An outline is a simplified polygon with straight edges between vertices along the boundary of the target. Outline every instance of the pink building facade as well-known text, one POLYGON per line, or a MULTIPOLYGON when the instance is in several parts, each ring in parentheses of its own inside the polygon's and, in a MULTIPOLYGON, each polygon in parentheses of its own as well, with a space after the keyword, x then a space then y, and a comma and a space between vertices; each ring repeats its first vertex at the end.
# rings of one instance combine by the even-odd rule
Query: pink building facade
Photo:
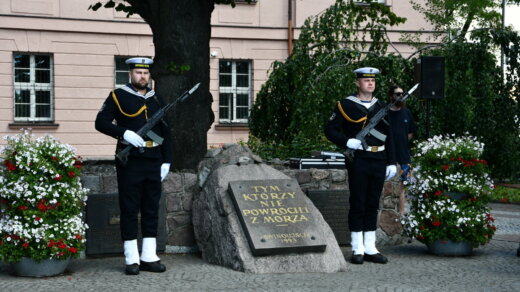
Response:
MULTIPOLYGON (((31 128, 36 135, 50 134, 75 147, 78 154, 87 159, 113 159, 115 140, 94 130, 94 118, 111 89, 128 81, 124 59, 130 56, 144 56, 153 57, 154 51, 151 30, 137 15, 127 18, 125 14, 109 9, 101 9, 96 12, 86 9, 96 0, 2 0, 0 7, 0 136, 18 134, 21 128, 31 128)), ((287 58, 291 32, 294 39, 298 39, 299 29, 307 17, 318 14, 332 4, 334 0, 259 0, 249 4, 239 4, 234 8, 224 5, 217 5, 212 15, 212 36, 208 53, 210 57, 211 82, 210 87, 214 100, 212 107, 215 113, 215 122, 208 133, 208 146, 247 140, 248 134, 247 121, 249 110, 257 93, 268 76, 268 71, 273 61, 287 58), (292 9, 292 30, 289 30, 289 2, 292 9)), ((402 32, 412 32, 429 27, 420 15, 412 9, 409 1, 387 0, 377 0, 390 6, 395 13, 408 19, 406 23, 389 32, 389 36, 402 54, 407 55, 414 51, 398 41, 402 32)))

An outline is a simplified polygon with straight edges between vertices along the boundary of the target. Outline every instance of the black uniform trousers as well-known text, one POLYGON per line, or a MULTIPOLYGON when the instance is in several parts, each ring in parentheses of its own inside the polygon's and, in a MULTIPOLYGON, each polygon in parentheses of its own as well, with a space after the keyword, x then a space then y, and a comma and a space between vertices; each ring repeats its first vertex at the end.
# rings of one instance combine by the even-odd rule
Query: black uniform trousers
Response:
POLYGON ((157 237, 158 221, 159 203, 161 196, 161 182, 160 171, 162 160, 160 156, 156 158, 152 157, 141 157, 129 156, 128 161, 126 166, 122 166, 116 159, 116 166, 119 196, 120 216, 120 224, 121 234, 123 241, 137 239, 138 233, 138 213, 141 212, 141 232, 143 237, 157 237))
POLYGON ((350 208, 348 217, 349 223, 349 228, 351 232, 369 231, 375 231, 377 228, 377 219, 379 206, 379 202, 384 183, 386 172, 386 160, 363 157, 361 158, 355 155, 352 161, 346 160, 346 166, 348 173, 348 178, 350 194, 349 202, 350 208))

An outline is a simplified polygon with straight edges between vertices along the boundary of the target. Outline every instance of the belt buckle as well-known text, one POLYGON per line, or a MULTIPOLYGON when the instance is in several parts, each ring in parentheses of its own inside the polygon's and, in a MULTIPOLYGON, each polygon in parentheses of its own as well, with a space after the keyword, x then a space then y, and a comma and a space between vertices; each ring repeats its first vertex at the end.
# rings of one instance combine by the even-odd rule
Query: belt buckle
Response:
POLYGON ((153 141, 145 141, 145 147, 149 148, 153 147, 153 141))
POLYGON ((371 152, 378 152, 378 146, 371 146, 371 152))

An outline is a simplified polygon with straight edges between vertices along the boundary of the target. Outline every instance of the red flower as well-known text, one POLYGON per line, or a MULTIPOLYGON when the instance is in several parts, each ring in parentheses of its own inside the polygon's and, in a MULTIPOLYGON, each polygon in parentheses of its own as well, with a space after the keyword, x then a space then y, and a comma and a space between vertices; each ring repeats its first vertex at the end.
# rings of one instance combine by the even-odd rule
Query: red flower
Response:
POLYGON ((449 158, 450 161, 454 161, 456 159, 452 157, 449 158))
POLYGON ((450 167, 449 165, 443 165, 442 168, 443 171, 447 171, 450 167))
POLYGON ((6 160, 5 162, 6 168, 7 166, 8 171, 14 171, 16 170, 16 166, 13 164, 8 160, 6 160))
POLYGON ((37 206, 37 209, 42 210, 40 211, 44 212, 48 210, 48 208, 45 204, 46 201, 45 200, 41 200, 41 202, 40 200, 37 206))
POLYGON ((436 220, 432 222, 432 225, 436 227, 442 226, 441 225, 442 223, 440 221, 436 220))
POLYGON ((79 168, 78 169, 82 167, 83 163, 79 160, 76 159, 74 164, 75 168, 79 168))
POLYGON ((76 239, 81 240, 82 238, 83 237, 79 234, 77 234, 75 235, 76 239))
POLYGON ((22 211, 24 210, 27 210, 29 208, 27 206, 23 205, 22 205, 17 208, 22 211))
POLYGON ((40 221, 41 219, 41 217, 37 216, 35 218, 36 221, 40 221))
POLYGON ((486 213, 486 218, 489 222, 490 221, 494 222, 495 220, 491 215, 490 213, 486 213))
POLYGON ((71 247, 67 250, 72 253, 76 253, 77 252, 77 248, 71 247))
POLYGON ((58 256, 62 256, 66 253, 63 252, 60 252, 59 251, 58 256))
POLYGON ((463 161, 462 157, 458 157, 457 160, 459 161, 463 161))
POLYGON ((477 201, 477 198, 476 197, 472 197, 469 199, 472 203, 473 202, 477 201))
POLYGON ((75 176, 75 172, 74 171, 70 171, 69 170, 68 175, 70 178, 74 178, 75 176))
POLYGON ((25 242, 21 245, 25 248, 27 248, 29 244, 26 242, 25 242))
POLYGON ((434 193, 435 196, 439 196, 443 193, 439 190, 438 190, 434 193))
POLYGON ((56 161, 59 159, 55 156, 52 156, 52 159, 56 161))
POLYGON ((58 248, 62 249, 66 249, 67 247, 67 245, 60 241, 57 245, 58 247, 58 248))
POLYGON ((508 197, 504 197, 499 200, 499 201, 503 203, 508 203, 509 202, 509 198, 508 197))
POLYGON ((56 181, 58 181, 62 179, 62 177, 63 176, 59 175, 53 179, 56 181))

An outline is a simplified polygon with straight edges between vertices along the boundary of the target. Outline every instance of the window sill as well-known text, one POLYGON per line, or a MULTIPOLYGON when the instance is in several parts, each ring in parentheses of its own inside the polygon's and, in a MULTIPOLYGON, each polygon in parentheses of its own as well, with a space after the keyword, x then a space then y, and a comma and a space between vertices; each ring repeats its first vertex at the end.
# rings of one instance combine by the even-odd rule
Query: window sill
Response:
POLYGON ((239 4, 238 5, 242 4, 255 5, 257 2, 257 0, 251 0, 251 2, 249 3, 245 0, 235 0, 235 4, 239 4))
POLYGON ((229 123, 225 124, 225 123, 223 124, 219 124, 215 125, 215 130, 249 130, 248 124, 246 123, 229 123))
POLYGON ((8 125, 9 129, 20 129, 24 128, 41 129, 57 129, 60 125, 53 122, 13 122, 15 123, 11 123, 8 125))
MULTIPOLYGON (((370 7, 370 6, 372 3, 360 2, 355 2, 356 5, 366 7, 370 7)), ((389 2, 385 1, 384 3, 376 2, 374 1, 373 3, 380 4, 384 5, 385 6, 390 7, 393 6, 387 3, 389 2)))

